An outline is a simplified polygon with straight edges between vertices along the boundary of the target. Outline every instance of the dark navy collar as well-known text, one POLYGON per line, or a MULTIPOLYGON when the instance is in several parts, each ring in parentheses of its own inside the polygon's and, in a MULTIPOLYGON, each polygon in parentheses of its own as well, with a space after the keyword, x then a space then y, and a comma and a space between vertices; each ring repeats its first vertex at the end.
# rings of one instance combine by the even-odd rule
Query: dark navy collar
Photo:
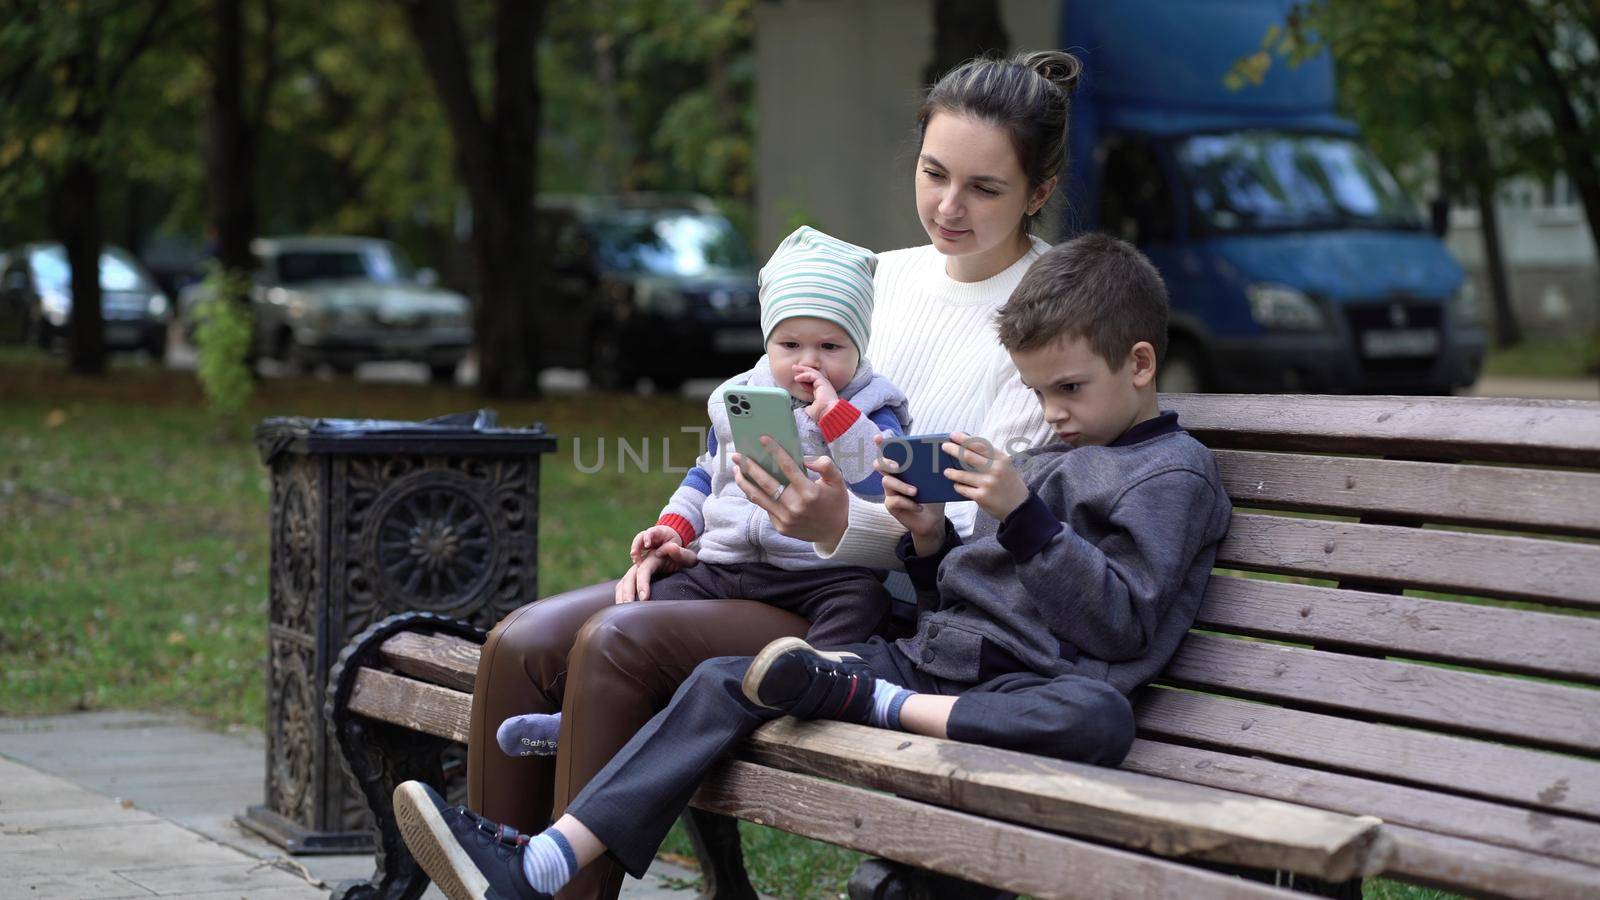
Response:
POLYGON ((1170 411, 1160 413, 1155 417, 1137 423, 1131 427, 1118 438, 1106 446, 1112 447, 1130 446, 1159 436, 1183 431, 1178 423, 1178 413, 1170 411))

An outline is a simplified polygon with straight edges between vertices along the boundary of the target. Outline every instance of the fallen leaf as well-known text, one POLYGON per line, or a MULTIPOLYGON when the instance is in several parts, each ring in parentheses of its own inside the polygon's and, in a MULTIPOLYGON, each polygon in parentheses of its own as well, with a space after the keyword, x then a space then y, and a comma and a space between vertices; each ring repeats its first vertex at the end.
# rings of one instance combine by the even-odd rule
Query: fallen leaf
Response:
POLYGON ((59 408, 50 411, 45 417, 44 424, 47 428, 54 429, 58 428, 65 424, 67 420, 67 415, 65 411, 59 408))

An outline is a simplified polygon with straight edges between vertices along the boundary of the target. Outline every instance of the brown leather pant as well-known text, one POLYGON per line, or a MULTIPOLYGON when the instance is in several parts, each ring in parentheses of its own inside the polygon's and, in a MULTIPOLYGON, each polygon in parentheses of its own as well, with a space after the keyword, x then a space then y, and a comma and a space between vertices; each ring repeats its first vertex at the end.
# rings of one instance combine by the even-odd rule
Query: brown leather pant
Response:
MULTIPOLYGON (((718 656, 752 656, 778 636, 804 636, 809 624, 804 618, 755 601, 738 600, 614 603, 614 581, 553 596, 513 611, 492 630, 482 651, 473 698, 468 757, 469 807, 494 821, 534 834, 546 827, 643 724, 667 705, 677 687, 701 661, 718 656), (563 711, 557 757, 506 757, 495 742, 496 729, 506 717, 528 713, 563 711)), ((561 900, 617 897, 624 872, 608 855, 585 868, 557 897, 561 900)))

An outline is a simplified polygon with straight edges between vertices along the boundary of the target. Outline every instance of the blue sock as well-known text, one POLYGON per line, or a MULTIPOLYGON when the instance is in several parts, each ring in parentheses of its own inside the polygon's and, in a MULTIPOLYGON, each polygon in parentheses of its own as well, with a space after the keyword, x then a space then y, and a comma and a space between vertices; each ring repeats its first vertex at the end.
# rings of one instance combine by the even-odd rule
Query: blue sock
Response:
POLYGON ((549 828, 540 834, 529 839, 524 849, 522 860, 524 874, 535 890, 545 894, 553 895, 568 883, 577 872, 578 863, 571 845, 561 833, 553 828, 549 828))
POLYGON ((561 720, 561 713, 552 714, 532 714, 510 717, 501 723, 496 734, 497 743, 505 754, 516 757, 556 755, 561 720))
POLYGON ((916 693, 880 678, 875 680, 872 708, 869 717, 869 724, 876 727, 897 730, 904 730, 900 720, 900 711, 906 700, 916 693))

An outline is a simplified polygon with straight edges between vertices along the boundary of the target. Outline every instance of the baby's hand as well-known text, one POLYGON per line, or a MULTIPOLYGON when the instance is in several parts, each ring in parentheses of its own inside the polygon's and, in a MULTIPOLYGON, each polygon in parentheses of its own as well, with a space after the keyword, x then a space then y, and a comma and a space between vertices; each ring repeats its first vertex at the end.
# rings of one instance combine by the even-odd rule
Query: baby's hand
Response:
POLYGON ((1002 520, 1028 499, 1029 489, 1011 463, 1011 458, 987 440, 961 432, 954 432, 941 448, 963 464, 958 468, 946 468, 943 473, 954 483, 955 492, 976 502, 980 508, 998 520, 1002 520))
POLYGON ((636 564, 640 563, 646 556, 650 555, 667 544, 672 543, 682 544, 682 538, 676 530, 668 526, 657 524, 638 533, 633 540, 630 550, 631 561, 636 564))
MULTIPOLYGON (((944 503, 918 503, 915 498, 917 488, 897 478, 895 464, 880 455, 874 465, 881 475, 885 497, 884 508, 911 533, 918 556, 928 556, 936 553, 944 541, 944 503)), ((880 434, 874 439, 880 448, 885 440, 880 434)))
POLYGON ((836 389, 820 370, 807 366, 797 364, 793 366, 795 383, 804 386, 812 393, 813 401, 806 407, 806 413, 814 422, 819 421, 838 398, 836 389))

